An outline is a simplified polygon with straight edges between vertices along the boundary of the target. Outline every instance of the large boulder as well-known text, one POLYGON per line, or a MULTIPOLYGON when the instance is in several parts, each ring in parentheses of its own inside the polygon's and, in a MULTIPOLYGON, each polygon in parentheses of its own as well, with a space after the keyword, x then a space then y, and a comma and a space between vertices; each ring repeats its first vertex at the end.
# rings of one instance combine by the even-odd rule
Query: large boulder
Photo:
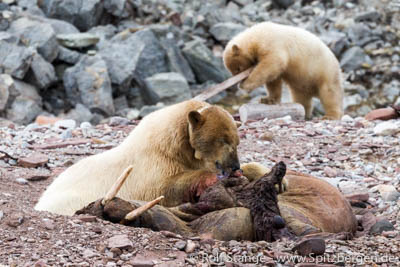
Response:
POLYGON ((46 61, 40 54, 36 53, 35 52, 31 65, 31 70, 28 72, 26 81, 32 83, 36 86, 41 89, 45 89, 56 82, 58 79, 55 72, 53 65, 46 61))
POLYGON ((102 0, 45 0, 43 1, 39 1, 39 7, 43 10, 46 15, 51 18, 55 18, 67 21, 74 25, 82 31, 86 31, 95 26, 98 25, 102 17, 104 9, 104 5, 102 0))
POLYGON ((197 78, 198 82, 202 83, 211 80, 219 83, 227 79, 229 76, 223 65, 222 60, 215 57, 210 49, 203 43, 199 40, 194 40, 185 44, 185 46, 182 51, 184 56, 188 61, 197 78))
POLYGON ((113 103, 111 81, 108 72, 106 63, 101 56, 97 55, 95 56, 83 56, 79 62, 74 66, 66 70, 64 74, 64 86, 68 96, 72 104, 82 103, 93 111, 96 111, 109 116, 115 112, 113 103))
POLYGON ((26 17, 22 17, 12 22, 8 31, 14 35, 18 36, 22 42, 23 42, 28 46, 35 47, 45 60, 51 62, 57 57, 58 51, 58 44, 56 38, 55 32, 50 24, 36 21, 30 19, 26 17))
POLYGON ((16 90, 14 85, 14 81, 10 75, 6 74, 0 74, 0 112, 4 111, 8 106, 8 104, 13 93, 16 90))
POLYGON ((162 102, 165 104, 172 104, 180 102, 191 98, 191 92, 188 84, 186 80, 182 75, 178 73, 171 72, 169 73, 159 73, 145 79, 145 82, 148 89, 154 91, 158 97, 158 101, 162 102))
POLYGON ((9 74, 14 77, 19 79, 23 79, 30 67, 35 51, 33 48, 28 48, 20 46, 0 40, 0 54, 3 56, 0 56, 0 73, 4 73, 9 74))
POLYGON ((42 100, 35 87, 20 81, 14 79, 15 94, 15 98, 10 105, 6 112, 6 118, 16 123, 25 125, 31 123, 39 114, 43 112, 42 107, 42 100))
POLYGON ((168 38, 164 38, 160 41, 162 46, 166 52, 167 56, 168 66, 171 71, 181 73, 189 83, 195 83, 196 81, 195 76, 188 62, 185 58, 176 44, 176 40, 168 38))
POLYGON ((240 24, 230 22, 227 22, 223 23, 218 23, 214 25, 210 28, 210 32, 215 39, 221 42, 227 42, 229 41, 235 36, 246 29, 246 27, 240 24))

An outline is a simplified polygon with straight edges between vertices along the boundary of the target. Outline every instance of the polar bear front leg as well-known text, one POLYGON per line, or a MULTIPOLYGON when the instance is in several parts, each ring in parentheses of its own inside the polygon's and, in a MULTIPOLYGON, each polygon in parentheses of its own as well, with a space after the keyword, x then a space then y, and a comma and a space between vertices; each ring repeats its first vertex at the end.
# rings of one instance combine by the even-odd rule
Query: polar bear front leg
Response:
POLYGON ((259 87, 274 81, 279 78, 286 68, 287 64, 283 57, 276 55, 270 55, 270 56, 263 58, 256 66, 250 74, 248 78, 239 85, 240 88, 244 90, 249 92, 259 87))
POLYGON ((282 81, 279 77, 278 79, 266 84, 266 86, 268 93, 268 97, 261 98, 260 102, 264 104, 275 105, 273 104, 278 104, 281 102, 282 88, 282 81))

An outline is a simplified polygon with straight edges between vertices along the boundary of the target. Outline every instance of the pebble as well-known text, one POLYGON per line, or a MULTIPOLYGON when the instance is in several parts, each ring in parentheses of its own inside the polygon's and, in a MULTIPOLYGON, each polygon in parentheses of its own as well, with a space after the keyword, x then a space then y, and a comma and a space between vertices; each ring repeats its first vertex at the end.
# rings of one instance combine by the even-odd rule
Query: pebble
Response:
POLYGON ((373 130, 376 135, 380 135, 384 136, 393 135, 399 132, 400 132, 400 124, 397 124, 392 121, 384 121, 386 122, 382 122, 376 125, 373 130))
POLYGON ((325 240, 321 238, 311 238, 300 242, 293 247, 292 251, 296 252, 303 256, 310 255, 310 254, 317 255, 321 255, 325 253, 326 246, 325 244, 325 240))
POLYGON ((186 249, 185 247, 185 252, 189 254, 190 253, 194 252, 194 249, 195 251, 197 245, 196 244, 195 242, 191 240, 187 240, 186 249))
POLYGON ((107 240, 107 244, 108 248, 115 248, 124 249, 128 249, 133 247, 133 243, 130 240, 127 235, 123 234, 121 235, 116 235, 112 237, 107 240))
POLYGON ((71 119, 67 119, 63 120, 60 120, 55 122, 54 125, 56 128, 69 129, 74 129, 76 126, 76 121, 71 119))
POLYGON ((26 179, 22 178, 17 178, 16 181, 18 184, 25 185, 29 183, 26 179))
POLYGON ((392 223, 387 220, 384 219, 377 222, 372 226, 370 230, 370 234, 380 234, 385 231, 391 231, 395 230, 395 229, 392 223))

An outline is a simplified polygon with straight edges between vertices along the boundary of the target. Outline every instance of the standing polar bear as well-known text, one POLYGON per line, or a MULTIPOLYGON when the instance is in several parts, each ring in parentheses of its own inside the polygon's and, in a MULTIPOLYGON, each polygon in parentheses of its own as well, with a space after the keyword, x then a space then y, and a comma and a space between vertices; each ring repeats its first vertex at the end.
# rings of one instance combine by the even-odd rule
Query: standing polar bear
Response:
POLYGON ((264 22, 255 25, 240 33, 229 42, 224 51, 223 58, 226 68, 235 75, 251 67, 255 66, 249 77, 239 85, 242 90, 251 91, 265 84, 269 94, 268 98, 263 98, 261 102, 267 104, 280 104, 282 89, 282 82, 286 82, 290 88, 293 100, 304 106, 307 118, 312 118, 312 97, 318 97, 321 101, 325 110, 325 119, 340 119, 343 114, 343 90, 341 84, 341 73, 339 64, 336 58, 329 48, 317 37, 311 33, 300 28, 268 22, 264 22))
POLYGON ((190 100, 161 109, 146 116, 120 145, 106 152, 91 156, 81 160, 67 169, 58 177, 52 183, 43 194, 35 207, 36 210, 43 210, 66 215, 71 215, 88 204, 104 197, 118 178, 128 166, 132 165, 133 169, 119 192, 119 197, 126 200, 139 200, 150 201, 164 194, 165 198, 162 204, 166 206, 176 206, 182 203, 195 200, 206 188, 217 181, 217 173, 223 171, 228 173, 240 168, 237 152, 239 141, 236 124, 228 112, 219 107, 210 105, 204 102, 190 100))

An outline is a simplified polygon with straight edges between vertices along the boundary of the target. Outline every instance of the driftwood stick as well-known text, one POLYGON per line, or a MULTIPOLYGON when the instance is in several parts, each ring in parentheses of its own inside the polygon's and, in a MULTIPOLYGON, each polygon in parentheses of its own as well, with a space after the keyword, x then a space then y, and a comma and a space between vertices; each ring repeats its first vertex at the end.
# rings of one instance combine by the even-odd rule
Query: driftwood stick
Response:
POLYGON ((103 206, 107 204, 106 203, 113 199, 117 194, 125 181, 130 174, 133 168, 133 166, 131 165, 129 166, 128 166, 117 180, 113 185, 109 191, 107 192, 106 196, 102 199, 101 203, 103 206))
POLYGON ((293 120, 305 120, 305 112, 303 106, 297 103, 285 103, 274 105, 258 104, 254 104, 248 103, 250 104, 245 104, 240 107, 239 112, 241 122, 245 122, 249 120, 256 120, 268 118, 269 119, 273 119, 283 117, 289 115, 291 116, 293 120))
POLYGON ((164 199, 164 196, 161 196, 153 200, 134 210, 127 214, 124 219, 126 221, 131 221, 135 219, 145 212, 146 211, 150 209, 157 204, 163 199, 164 199))
POLYGON ((245 79, 249 76, 253 68, 250 68, 228 79, 223 82, 216 85, 210 87, 198 95, 193 98, 194 100, 203 101, 204 101, 221 92, 236 84, 245 79))

